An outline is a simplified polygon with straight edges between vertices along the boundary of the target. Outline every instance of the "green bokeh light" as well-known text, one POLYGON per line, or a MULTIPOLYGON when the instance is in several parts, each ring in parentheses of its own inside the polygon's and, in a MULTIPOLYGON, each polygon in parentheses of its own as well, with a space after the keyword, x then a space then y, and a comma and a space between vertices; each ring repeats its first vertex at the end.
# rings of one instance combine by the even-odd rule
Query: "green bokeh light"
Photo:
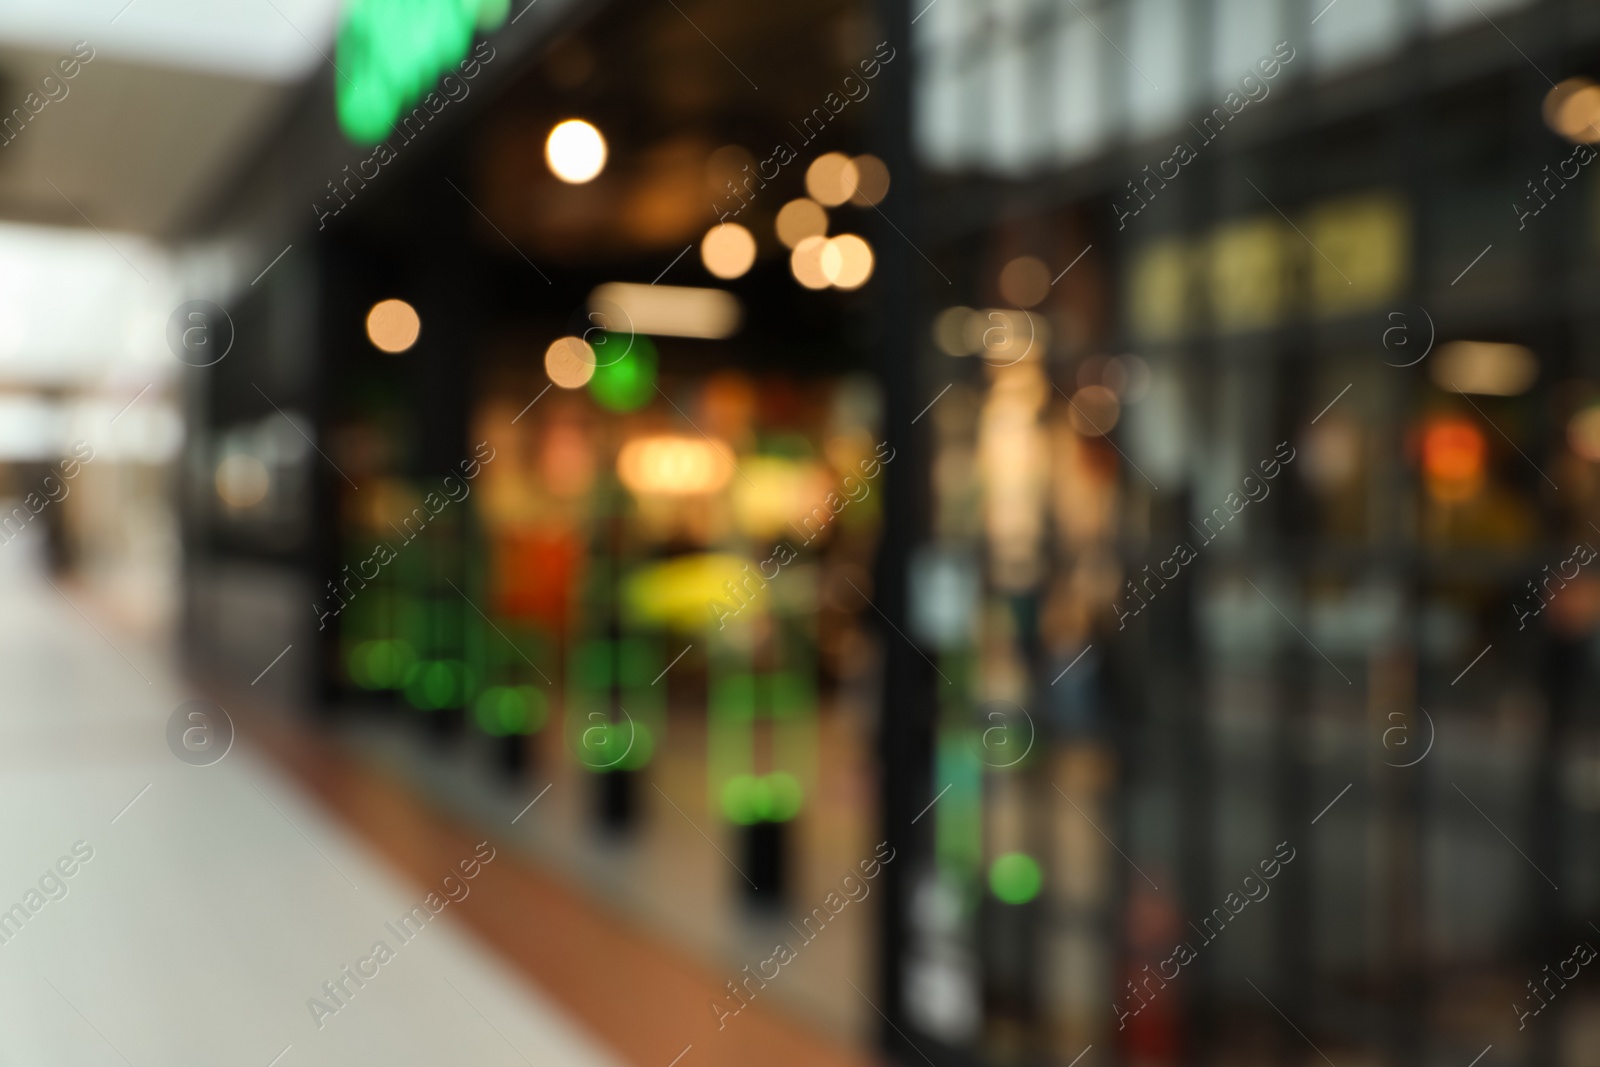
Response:
MULTIPOLYGON (((636 721, 632 724, 633 736, 633 745, 621 762, 620 767, 627 770, 638 770, 646 765, 653 754, 653 734, 650 728, 644 724, 636 721)), ((625 725, 618 728, 619 735, 629 728, 625 725)))
POLYGON ((628 719, 618 723, 605 722, 585 727, 580 736, 580 762, 591 771, 602 773, 619 770, 638 770, 648 763, 653 753, 654 742, 651 728, 635 719, 628 719))
POLYGON ((994 860, 990 867, 989 878, 990 887, 996 897, 1008 904, 1023 904, 1036 898, 1042 886, 1042 872, 1037 862, 1025 853, 1013 852, 1002 855, 994 860))
POLYGON ((349 655, 348 665, 351 678, 360 687, 371 690, 399 688, 416 659, 415 651, 409 643, 401 640, 369 640, 357 644, 349 655))
POLYGON ((781 771, 765 776, 746 774, 736 775, 725 784, 721 796, 723 811, 729 820, 739 825, 749 825, 759 822, 781 822, 790 820, 798 813, 802 804, 803 794, 800 783, 791 775, 781 771))
POLYGON ((474 704, 475 717, 481 729, 492 736, 506 736, 514 734, 531 734, 542 728, 548 716, 548 700, 543 692, 531 686, 493 686, 481 693, 474 704))
POLYGON ((721 799, 724 812, 729 820, 739 825, 751 825, 759 819, 757 794, 758 780, 754 775, 739 775, 730 779, 723 787, 721 799))
POLYGON ((787 821, 799 813, 802 801, 802 791, 799 783, 792 775, 782 772, 777 772, 766 777, 767 791, 767 802, 764 816, 768 821, 777 822, 787 821))
POLYGON ((646 336, 598 333, 589 338, 596 356, 596 368, 588 386, 595 401, 609 410, 621 412, 634 410, 644 405, 654 393, 657 374, 658 358, 656 349, 646 336))
POLYGON ((471 670, 462 661, 450 659, 414 662, 407 672, 404 683, 404 694, 407 701, 420 710, 429 711, 465 706, 474 688, 471 670))

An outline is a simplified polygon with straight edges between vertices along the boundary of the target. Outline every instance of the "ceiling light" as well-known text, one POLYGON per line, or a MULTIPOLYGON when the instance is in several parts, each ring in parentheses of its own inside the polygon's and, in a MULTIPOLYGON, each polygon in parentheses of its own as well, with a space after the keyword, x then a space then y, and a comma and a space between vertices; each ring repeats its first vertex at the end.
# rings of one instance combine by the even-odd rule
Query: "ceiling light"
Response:
POLYGON ((590 295, 589 309, 605 319, 600 323, 611 335, 625 337, 635 334, 720 339, 730 336, 738 330, 742 319, 742 310, 737 298, 725 290, 626 283, 607 283, 596 288, 590 295))
POLYGON ((420 332, 420 319, 414 308, 404 300, 391 298, 380 301, 371 308, 366 319, 366 331, 371 343, 382 351, 393 354, 409 350, 416 342, 420 332))
POLYGON ((883 200, 889 190, 890 178, 887 166, 877 157, 870 155, 859 155, 850 160, 854 172, 844 175, 853 187, 849 202, 860 207, 874 206, 883 200))
POLYGON ((701 242, 701 258, 709 272, 719 278, 730 280, 744 275, 753 265, 756 254, 756 244, 754 238, 746 228, 736 223, 724 223, 710 229, 701 242))
POLYGON ((586 183, 601 173, 607 160, 607 145, 599 130, 588 122, 578 119, 562 121, 548 135, 545 150, 546 160, 551 170, 560 180, 572 184, 586 183))
POLYGON ((834 287, 846 290, 859 288, 869 279, 873 271, 874 259, 870 246, 865 240, 855 234, 843 234, 825 241, 820 254, 819 265, 822 273, 834 287))
POLYGON ((828 288, 832 283, 823 271, 821 259, 823 251, 827 243, 827 239, 816 235, 802 239, 794 248, 790 257, 790 265, 792 274, 799 283, 808 289, 819 290, 828 288))
POLYGON ((809 165, 805 178, 806 187, 811 198, 828 207, 839 206, 850 198, 856 183, 855 170, 849 157, 837 152, 831 152, 820 156, 809 165))
POLYGON ((588 383, 594 374, 597 361, 593 348, 583 340, 574 336, 564 336, 551 343, 545 354, 545 366, 547 375, 554 384, 565 389, 577 389, 588 383))
POLYGON ((786 203, 775 218, 775 229, 778 237, 785 247, 792 249, 807 237, 825 235, 828 223, 826 211, 815 201, 805 198, 799 198, 786 203))

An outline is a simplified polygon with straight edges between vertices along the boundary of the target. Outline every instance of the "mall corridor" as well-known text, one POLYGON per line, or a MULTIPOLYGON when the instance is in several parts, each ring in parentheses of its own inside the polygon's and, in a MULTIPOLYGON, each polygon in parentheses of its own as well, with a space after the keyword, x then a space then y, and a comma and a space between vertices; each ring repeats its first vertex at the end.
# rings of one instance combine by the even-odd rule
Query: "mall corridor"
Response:
POLYGON ((0 1067, 276 1067, 411 1064, 570 1067, 1596 1067, 1600 1054, 1600 761, 1600 182, 1600 3, 1575 0, 0 0, 0 1067))

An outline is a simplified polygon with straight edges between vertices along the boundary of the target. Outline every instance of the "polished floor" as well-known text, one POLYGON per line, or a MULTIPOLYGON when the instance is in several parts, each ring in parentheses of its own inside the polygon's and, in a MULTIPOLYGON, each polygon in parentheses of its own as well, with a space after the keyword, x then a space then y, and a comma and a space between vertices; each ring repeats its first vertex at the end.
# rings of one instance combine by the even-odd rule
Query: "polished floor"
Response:
POLYGON ((0 1062, 68 1067, 184 1065, 520 1063, 609 1067, 620 1060, 460 923, 448 903, 405 942, 390 929, 431 891, 457 895, 494 884, 501 852, 468 881, 441 884, 450 862, 476 863, 472 841, 427 879, 412 878, 349 830, 244 741, 211 767, 181 763, 167 747, 167 722, 173 710, 192 696, 160 657, 94 614, 84 595, 15 566, 1 566, 0 675, 0 811, 0 932, 0 1062), (343 979, 345 994, 334 1001, 322 984, 343 979), (341 972, 347 966, 372 974, 360 986, 341 972), (385 963, 372 958, 379 941, 393 954, 385 963))

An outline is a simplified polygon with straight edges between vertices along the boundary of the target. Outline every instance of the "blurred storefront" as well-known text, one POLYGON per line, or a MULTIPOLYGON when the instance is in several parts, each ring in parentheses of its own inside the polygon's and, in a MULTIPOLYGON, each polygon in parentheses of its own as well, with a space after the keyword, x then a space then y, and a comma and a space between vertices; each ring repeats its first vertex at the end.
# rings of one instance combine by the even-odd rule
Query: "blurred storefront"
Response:
POLYGON ((185 384, 192 427, 183 458, 187 643, 200 663, 263 663, 289 642, 314 651, 268 682, 444 805, 478 815, 559 788, 520 828, 526 846, 626 913, 717 961, 746 961, 884 842, 896 857, 817 967, 773 996, 830 1031, 867 1035, 904 1063, 1406 1062, 1580 1063, 1600 1041, 1600 1003, 1580 988, 1530 1001, 1528 980, 1594 932, 1600 734, 1592 714, 1600 598, 1578 544, 1597 538, 1596 196, 1577 178, 1600 90, 1573 80, 1593 71, 1600 19, 1584 4, 1435 0, 816 3, 773 10, 621 3, 586 11, 483 3, 411 54, 374 3, 350 7, 334 59, 370 72, 407 58, 385 96, 328 72, 249 173, 218 227, 294 235, 295 254, 230 296, 231 355, 185 384))
MULTIPOLYGON (((864 102, 894 57, 851 5, 820 4, 784 13, 691 12, 557 11, 537 33, 494 4, 428 62, 439 87, 375 100, 339 84, 308 103, 284 142, 302 138, 332 162, 314 195, 307 246, 272 269, 229 313, 238 341, 200 386, 193 409, 207 427, 190 454, 190 642, 211 662, 264 662, 290 642, 315 654, 271 678, 282 695, 310 701, 347 740, 402 769, 442 804, 472 809, 550 794, 517 829, 530 847, 632 916, 718 965, 770 955, 772 934, 876 853, 872 736, 882 679, 871 602, 886 483, 903 465, 882 431, 883 388, 872 372, 874 339, 888 328, 869 290, 875 243, 858 235, 893 178, 868 148, 864 102), (759 49, 761 95, 695 31, 698 23, 727 47, 759 49)), ((872 988, 872 904, 856 907, 805 953, 818 963, 775 989, 775 998, 836 1034, 866 1034, 872 1010, 838 975, 872 988)), ((338 62, 377 63, 396 43, 377 3, 346 16, 338 62)))
POLYGON ((925 861, 907 903, 903 1006, 915 1032, 995 1062, 1071 1062, 1089 1047, 1129 1062, 1469 1062, 1489 1045, 1508 1062, 1578 1063, 1595 1042, 1596 1003, 1581 993, 1534 1001, 1523 983, 1587 936, 1596 901, 1593 689, 1596 615, 1579 564, 1595 534, 1590 496, 1596 198, 1572 177, 1591 152, 1584 82, 1599 25, 1581 4, 1245 2, 990 6, 940 0, 915 26, 917 148, 925 166, 922 370, 931 409, 933 518, 915 634, 938 651, 941 695, 925 861))

